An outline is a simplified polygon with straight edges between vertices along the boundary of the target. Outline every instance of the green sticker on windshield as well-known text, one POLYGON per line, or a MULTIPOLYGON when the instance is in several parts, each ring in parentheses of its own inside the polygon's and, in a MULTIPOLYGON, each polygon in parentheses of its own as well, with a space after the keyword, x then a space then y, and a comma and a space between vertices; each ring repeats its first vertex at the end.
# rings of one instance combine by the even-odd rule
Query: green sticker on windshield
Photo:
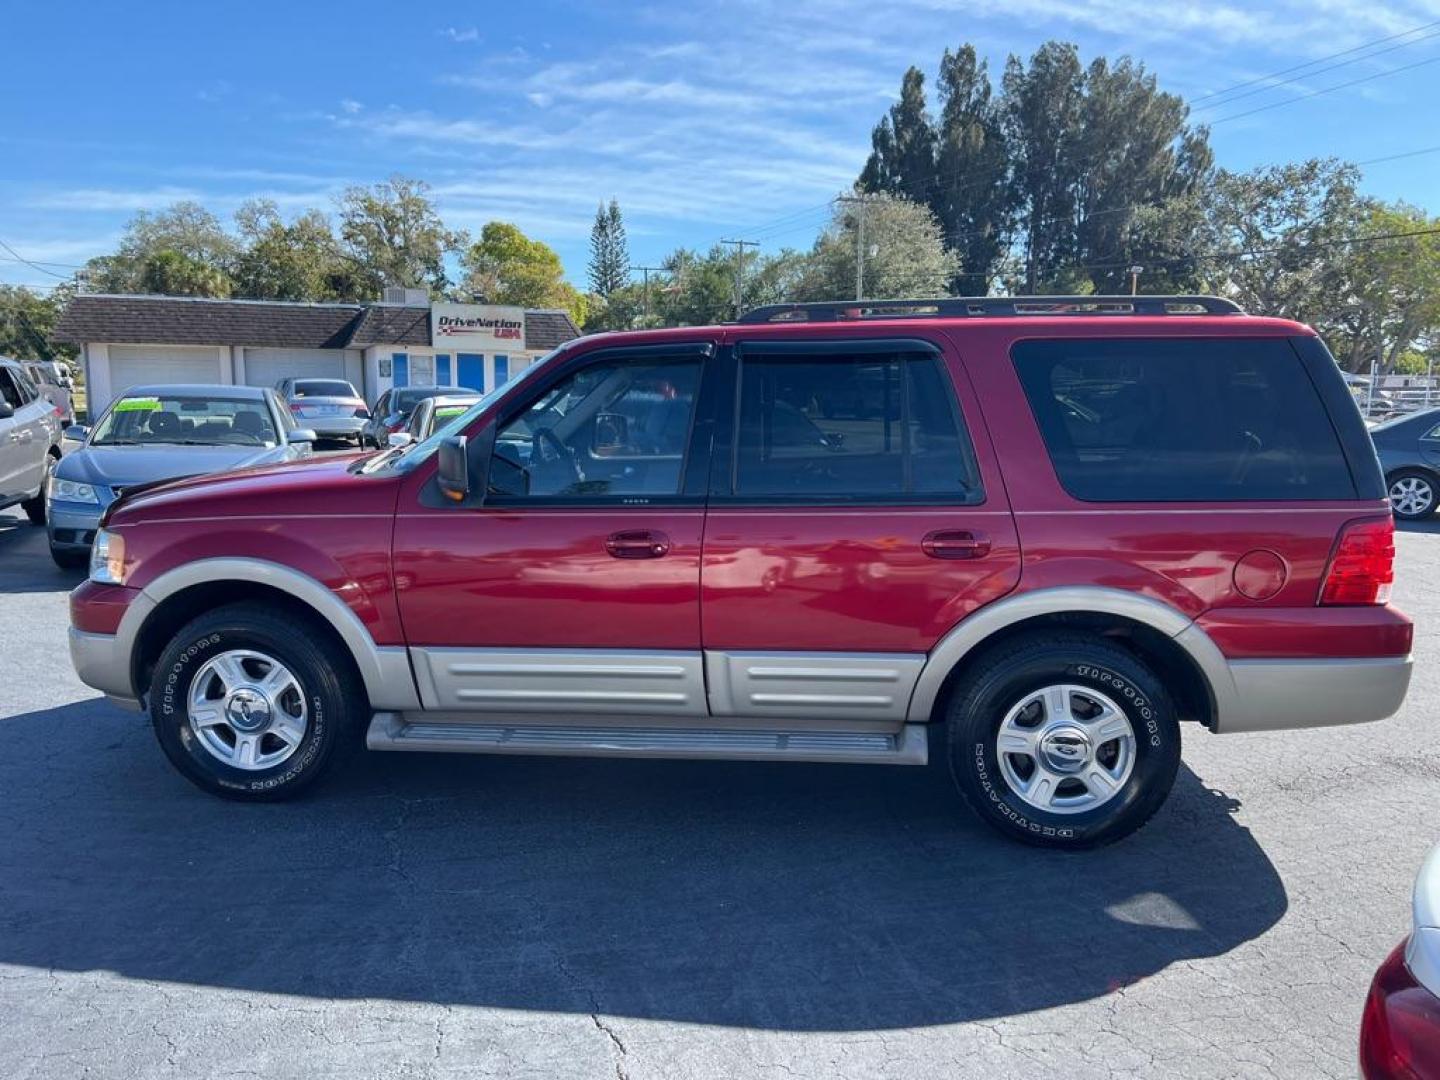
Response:
POLYGON ((154 411, 160 410, 161 404, 157 397, 138 397, 124 399, 117 403, 114 412, 154 411))
POLYGON ((445 419, 452 418, 463 413, 467 410, 468 406, 448 406, 435 409, 435 417, 438 419, 445 419))

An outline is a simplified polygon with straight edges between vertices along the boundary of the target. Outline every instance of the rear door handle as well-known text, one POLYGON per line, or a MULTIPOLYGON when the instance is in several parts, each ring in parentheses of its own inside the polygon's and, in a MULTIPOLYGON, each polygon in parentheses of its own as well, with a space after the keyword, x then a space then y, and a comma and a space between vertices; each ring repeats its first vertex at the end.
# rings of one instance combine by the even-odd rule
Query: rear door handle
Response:
POLYGON ((991 542, 989 538, 979 533, 961 530, 940 530, 927 533, 921 541, 922 550, 930 557, 942 559, 978 559, 988 555, 991 549, 991 542))
POLYGON ((607 537, 605 544, 606 552, 613 557, 623 559, 637 559, 660 558, 669 552, 671 545, 669 537, 662 532, 647 530, 635 530, 614 533, 607 537))

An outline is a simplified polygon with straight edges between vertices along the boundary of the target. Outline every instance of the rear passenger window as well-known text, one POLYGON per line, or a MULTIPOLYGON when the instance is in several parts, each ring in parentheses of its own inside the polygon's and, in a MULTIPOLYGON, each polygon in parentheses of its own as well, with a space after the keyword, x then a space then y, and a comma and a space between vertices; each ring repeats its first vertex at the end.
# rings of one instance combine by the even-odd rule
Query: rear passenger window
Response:
POLYGON ((1335 431, 1314 386, 1290 344, 1282 339, 1033 340, 1014 345, 1012 358, 1062 486, 1075 498, 1090 501, 1201 501, 1353 499, 1357 494, 1335 431))
POLYGON ((938 359, 929 353, 814 356, 747 354, 742 361, 734 494, 738 496, 819 498, 833 500, 921 497, 965 503, 980 502, 981 492, 970 446, 963 433, 953 395, 938 359))

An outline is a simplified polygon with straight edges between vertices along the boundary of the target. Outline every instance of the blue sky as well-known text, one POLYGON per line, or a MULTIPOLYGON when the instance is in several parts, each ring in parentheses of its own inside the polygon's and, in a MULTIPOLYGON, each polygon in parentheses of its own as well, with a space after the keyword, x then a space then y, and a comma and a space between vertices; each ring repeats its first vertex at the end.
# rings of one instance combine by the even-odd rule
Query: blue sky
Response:
MULTIPOLYGON (((932 74, 943 47, 971 41, 999 69, 1008 53, 1027 54, 1049 37, 1077 41, 1084 56, 1132 54, 1196 105, 1196 119, 1211 121, 1218 163, 1235 169, 1321 154, 1362 161, 1440 146, 1440 0, 1206 0, 871 0, 700 0, 687 4, 403 4, 293 0, 289 3, 31 3, 10 4, 0 54, 0 241, 56 274, 112 247, 132 213, 192 197, 226 218, 248 196, 269 196, 287 211, 331 207, 338 190, 399 172, 429 180, 447 222, 474 231, 491 219, 510 220, 560 251, 572 280, 583 284, 589 226, 598 200, 617 197, 625 211, 633 262, 653 264, 679 244, 704 248, 722 236, 759 240, 766 249, 809 245, 827 215, 826 201, 853 181, 868 152, 869 134, 912 62, 932 74), (1276 86, 1265 82, 1208 103, 1202 95, 1433 22, 1375 55, 1276 86), (1245 116, 1236 115, 1357 79, 1365 82, 1245 116)), ((1366 190, 1440 211, 1440 152, 1367 164, 1366 190)), ((0 252, 0 281, 43 285, 56 279, 0 252)))

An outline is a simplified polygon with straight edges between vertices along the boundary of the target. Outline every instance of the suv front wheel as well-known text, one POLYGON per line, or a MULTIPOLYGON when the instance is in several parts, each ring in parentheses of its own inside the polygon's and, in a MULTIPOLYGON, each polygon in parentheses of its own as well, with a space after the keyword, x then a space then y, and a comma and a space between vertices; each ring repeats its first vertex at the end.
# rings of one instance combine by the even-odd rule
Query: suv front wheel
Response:
POLYGON ((202 789, 220 796, 251 801, 273 801, 297 795, 319 780, 358 740, 357 732, 365 717, 364 694, 347 656, 317 625, 256 605, 235 603, 192 620, 175 635, 157 663, 149 691, 151 719, 163 751, 180 772, 202 789))
POLYGON ((950 764, 955 782, 967 802, 987 822, 1009 837, 1037 845, 1076 850, 1111 843, 1139 829, 1163 803, 1173 785, 1180 758, 1180 737, 1174 709, 1159 679, 1131 654, 1095 638, 1057 632, 992 651, 978 659, 974 671, 951 695, 947 719, 950 764))

